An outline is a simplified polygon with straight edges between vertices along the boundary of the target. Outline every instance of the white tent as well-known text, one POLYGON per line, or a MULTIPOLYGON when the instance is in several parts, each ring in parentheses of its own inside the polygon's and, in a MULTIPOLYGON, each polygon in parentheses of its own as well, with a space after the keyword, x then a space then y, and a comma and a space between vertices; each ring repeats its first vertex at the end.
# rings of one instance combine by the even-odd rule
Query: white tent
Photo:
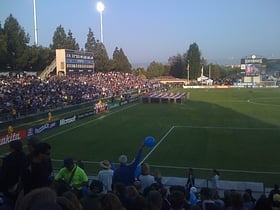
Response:
POLYGON ((209 77, 207 77, 203 75, 202 76, 197 78, 197 81, 199 82, 203 82, 209 79, 207 78, 209 77))

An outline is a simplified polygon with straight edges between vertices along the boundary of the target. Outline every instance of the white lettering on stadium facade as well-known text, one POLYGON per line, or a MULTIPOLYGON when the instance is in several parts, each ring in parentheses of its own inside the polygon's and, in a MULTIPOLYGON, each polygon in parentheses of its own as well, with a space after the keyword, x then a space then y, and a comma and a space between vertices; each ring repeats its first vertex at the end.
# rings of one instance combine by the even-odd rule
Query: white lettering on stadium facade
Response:
POLYGON ((262 60, 263 59, 245 59, 245 64, 249 64, 258 63, 263 63, 262 60))

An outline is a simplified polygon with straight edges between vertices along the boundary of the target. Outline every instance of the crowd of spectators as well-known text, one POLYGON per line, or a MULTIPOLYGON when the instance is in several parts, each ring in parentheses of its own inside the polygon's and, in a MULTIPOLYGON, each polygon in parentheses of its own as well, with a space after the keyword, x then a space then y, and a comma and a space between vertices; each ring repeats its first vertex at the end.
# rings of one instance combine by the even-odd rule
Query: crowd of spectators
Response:
MULTIPOLYGON (((219 188, 215 187, 203 187, 199 189, 195 187, 195 179, 191 188, 188 182, 189 174, 186 178, 186 186, 179 185, 165 186, 161 183, 161 179, 156 174, 151 172, 148 163, 141 163, 141 174, 135 173, 140 162, 142 151, 145 147, 145 143, 139 148, 132 162, 129 163, 127 155, 121 155, 119 159, 119 165, 112 165, 110 161, 100 161, 100 171, 102 175, 93 180, 89 181, 86 172, 82 164, 76 162, 71 158, 65 158, 64 165, 56 174, 52 179, 51 149, 50 145, 34 137, 28 140, 28 154, 23 153, 22 142, 19 140, 13 141, 9 144, 11 152, 4 158, 0 170, 0 210, 45 210, 49 209, 56 210, 134 210, 216 210, 280 210, 280 191, 277 184, 268 196, 263 195, 256 199, 254 198, 250 189, 244 189, 244 192, 233 190, 224 190, 224 195, 220 196, 218 192, 219 188), (64 189, 56 187, 62 181, 69 186, 64 189), (108 189, 108 182, 112 185, 108 189)), ((190 171, 194 180, 193 171, 190 171)))
POLYGON ((11 77, 4 77, 0 78, 0 116, 2 116, 2 121, 7 120, 8 117, 12 118, 12 113, 13 107, 16 111, 16 117, 32 114, 36 113, 40 111, 44 111, 67 105, 79 104, 89 100, 92 100, 104 97, 110 97, 144 89, 150 87, 149 81, 128 73, 114 72, 102 73, 99 72, 89 75, 74 74, 65 76, 53 76, 46 80, 42 80, 33 76, 11 77))

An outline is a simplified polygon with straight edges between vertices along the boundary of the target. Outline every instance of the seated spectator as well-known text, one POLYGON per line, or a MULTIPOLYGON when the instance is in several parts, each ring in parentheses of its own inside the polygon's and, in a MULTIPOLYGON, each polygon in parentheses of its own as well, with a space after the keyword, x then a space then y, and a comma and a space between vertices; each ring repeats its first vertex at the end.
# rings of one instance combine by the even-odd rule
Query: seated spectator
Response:
POLYGON ((56 200, 56 203, 64 210, 76 210, 74 205, 70 200, 63 196, 58 196, 56 200))
POLYGON ((127 186, 123 183, 117 183, 113 185, 113 192, 119 199, 123 206, 124 207, 129 210, 130 210, 131 205, 132 201, 132 199, 127 196, 127 186))
POLYGON ((136 210, 146 210, 146 199, 141 195, 137 195, 133 200, 131 205, 131 209, 136 210))
POLYGON ((274 187, 270 192, 268 197, 272 204, 273 202, 273 197, 275 194, 279 194, 280 196, 280 192, 279 187, 276 183, 274 186, 274 187))
POLYGON ((195 187, 191 187, 189 193, 189 200, 190 204, 194 205, 195 204, 197 203, 197 188, 195 187))
POLYGON ((82 206, 78 198, 74 192, 70 191, 67 191, 63 193, 62 196, 67 198, 73 205, 76 210, 82 210, 82 206))
POLYGON ((55 207, 53 206, 57 206, 53 209, 57 208, 58 209, 59 209, 56 204, 56 195, 55 191, 50 188, 46 187, 41 187, 43 188, 37 188, 31 191, 25 195, 21 199, 17 201, 15 208, 15 210, 27 210, 34 209, 34 210, 39 206, 45 204, 55 207))
POLYGON ((100 200, 99 198, 99 203, 100 207, 99 210, 126 210, 123 206, 118 197, 114 194, 109 192, 109 193, 101 195, 100 200))
POLYGON ((202 189, 201 187, 200 193, 200 197, 201 201, 197 203, 200 205, 200 206, 202 210, 222 210, 222 208, 217 204, 216 204, 212 198, 212 193, 210 188, 204 187, 202 189))
POLYGON ((181 191, 176 191, 178 190, 174 191, 170 194, 170 199, 169 197, 170 202, 170 206, 172 210, 185 210, 185 204, 186 202, 184 193, 181 191))
POLYGON ((269 198, 268 198, 264 195, 262 195, 256 202, 256 204, 254 210, 273 210, 272 205, 272 203, 271 203, 269 198))
POLYGON ((158 191, 153 190, 149 192, 146 198, 147 202, 147 210, 161 210, 163 201, 162 197, 159 191, 158 191))
POLYGON ((248 210, 247 208, 243 206, 243 200, 242 195, 238 192, 232 192, 231 197, 232 202, 231 206, 226 209, 229 210, 248 210))
POLYGON ((92 181, 89 187, 87 195, 83 197, 80 201, 82 205, 83 209, 84 210, 97 210, 99 209, 99 205, 98 200, 101 195, 103 191, 103 185, 101 181, 97 180, 92 180, 92 181))
POLYGON ((250 196, 246 191, 243 195, 243 206, 247 208, 249 210, 253 210, 255 205, 250 196))

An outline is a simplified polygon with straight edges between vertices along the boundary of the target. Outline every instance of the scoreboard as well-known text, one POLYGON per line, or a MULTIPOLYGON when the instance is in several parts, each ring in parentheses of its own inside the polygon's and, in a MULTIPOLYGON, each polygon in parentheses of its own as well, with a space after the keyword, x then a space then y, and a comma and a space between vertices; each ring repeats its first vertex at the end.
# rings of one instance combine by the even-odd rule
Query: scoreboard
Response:
POLYGON ((57 49, 56 52, 56 56, 57 74, 65 74, 63 75, 70 74, 83 74, 94 73, 94 56, 92 52, 86 52, 74 50, 62 49, 57 49))
POLYGON ((245 58, 241 59, 241 73, 245 76, 258 76, 265 73, 266 68, 266 64, 265 59, 261 57, 257 57, 256 55, 252 55, 245 58))

